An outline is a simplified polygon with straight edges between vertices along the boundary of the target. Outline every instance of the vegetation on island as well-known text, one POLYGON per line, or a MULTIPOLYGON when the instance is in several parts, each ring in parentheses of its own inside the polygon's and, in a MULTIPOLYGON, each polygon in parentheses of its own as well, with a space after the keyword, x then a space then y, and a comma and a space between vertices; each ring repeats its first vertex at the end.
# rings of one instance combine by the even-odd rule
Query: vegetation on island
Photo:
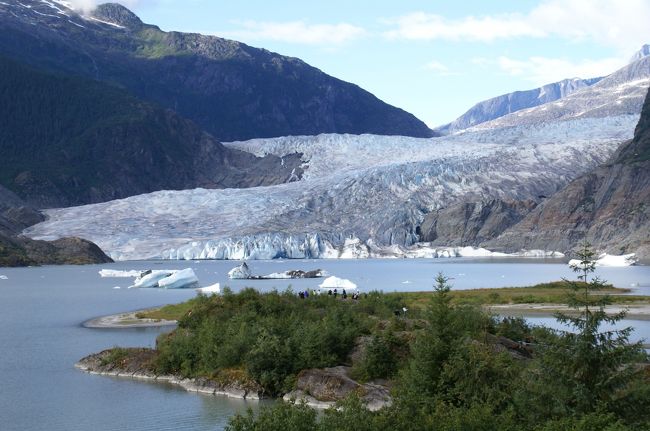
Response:
MULTIPOLYGON (((448 295, 452 305, 469 305, 480 306, 522 304, 562 304, 566 302, 566 293, 575 283, 565 280, 541 283, 532 286, 522 287, 487 288, 450 291, 448 295)), ((412 311, 408 315, 424 310, 430 305, 432 291, 426 292, 392 292, 382 293, 382 297, 387 297, 390 304, 400 304, 412 311)), ((141 319, 168 320, 179 320, 194 307, 196 299, 178 304, 171 304, 158 308, 140 311, 135 316, 141 319)), ((605 284, 592 294, 596 295, 608 295, 612 304, 632 305, 637 304, 649 304, 650 300, 649 296, 630 295, 631 289, 619 288, 605 284)))
MULTIPOLYGON (((524 319, 489 315, 479 307, 484 300, 469 301, 451 291, 448 279, 440 273, 426 303, 421 296, 372 292, 356 301, 327 295, 311 295, 303 300, 291 291, 262 293, 248 288, 236 294, 225 288, 223 295, 199 296, 189 302, 160 309, 157 318, 173 318, 182 313, 177 330, 160 336, 149 364, 154 374, 170 374, 216 381, 230 380, 258 385, 269 395, 277 396, 292 391, 301 370, 351 364, 351 377, 361 382, 391 381, 392 405, 373 412, 366 408, 356 392, 320 415, 306 405, 281 402, 231 418, 228 429, 234 431, 291 429, 296 430, 603 430, 617 431, 650 429, 650 367, 642 344, 630 342, 631 329, 605 329, 624 318, 625 313, 608 316, 603 309, 613 298, 605 293, 612 290, 597 278, 593 278, 592 252, 586 247, 580 253, 579 280, 546 286, 547 290, 562 291, 573 313, 556 315, 568 327, 567 331, 530 326, 524 319), (364 340, 364 354, 355 356, 360 340, 364 340)), ((127 352, 118 349, 108 360, 124 361, 127 352)))
POLYGON ((453 304, 446 278, 439 274, 422 330, 415 330, 409 357, 398 366, 393 405, 376 412, 367 411, 353 396, 319 417, 306 406, 279 403, 256 414, 238 415, 228 424, 231 431, 272 429, 319 430, 606 430, 614 431, 650 429, 650 374, 647 367, 647 356, 639 343, 630 343, 631 329, 607 330, 602 325, 618 323, 626 313, 608 316, 603 307, 611 302, 609 296, 600 294, 604 284, 598 278, 588 279, 593 270, 593 254, 586 245, 580 252, 579 282, 566 281, 571 289, 567 303, 578 315, 557 314, 557 318, 571 329, 564 331, 528 327, 522 319, 508 319, 498 322, 472 307, 453 304), (518 359, 507 353, 497 351, 485 340, 491 331, 505 333, 514 340, 531 342, 534 354, 531 360, 518 359))

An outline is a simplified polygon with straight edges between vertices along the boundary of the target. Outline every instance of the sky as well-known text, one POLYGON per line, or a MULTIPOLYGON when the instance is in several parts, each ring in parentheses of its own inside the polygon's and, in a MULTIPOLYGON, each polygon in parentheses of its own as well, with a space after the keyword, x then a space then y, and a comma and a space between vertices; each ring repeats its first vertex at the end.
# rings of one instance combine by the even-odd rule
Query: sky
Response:
MULTIPOLYGON (((532 88, 566 78, 579 77, 586 78, 605 75, 625 65, 630 57, 645 43, 650 43, 650 0, 465 0, 461 1, 415 0, 330 0, 326 1, 260 0, 232 1, 210 0, 121 0, 145 22, 158 25, 161 29, 210 34, 236 40, 282 54, 299 58, 333 76, 354 83, 371 92, 384 101, 412 113, 432 127, 444 124, 459 116, 479 101, 505 93, 532 88)), ((88 4, 93 0, 77 0, 88 4)))

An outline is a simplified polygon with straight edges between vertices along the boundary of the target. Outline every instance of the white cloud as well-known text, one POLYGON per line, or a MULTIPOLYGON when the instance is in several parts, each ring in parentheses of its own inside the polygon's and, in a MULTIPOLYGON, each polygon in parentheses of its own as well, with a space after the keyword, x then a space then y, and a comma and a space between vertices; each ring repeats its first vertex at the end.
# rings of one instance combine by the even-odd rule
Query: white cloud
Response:
POLYGON ((575 40, 592 40, 612 46, 625 51, 634 50, 650 40, 650 27, 647 22, 650 18, 650 2, 642 0, 545 0, 529 14, 528 21, 536 23, 548 33, 575 40))
POLYGON ((544 33, 530 25, 519 15, 515 14, 476 18, 471 16, 458 20, 449 20, 439 15, 416 12, 399 17, 389 22, 397 25, 397 29, 386 32, 385 36, 392 39, 431 40, 435 39, 456 40, 491 41, 497 39, 525 36, 536 37, 544 36, 544 33))
POLYGON ((433 60, 424 65, 423 69, 434 72, 439 76, 449 76, 454 75, 447 66, 438 61, 433 60))
POLYGON ((367 32, 362 28, 348 23, 328 24, 310 24, 303 21, 275 22, 244 21, 236 23, 241 25, 242 29, 220 34, 225 36, 247 41, 270 40, 291 43, 314 45, 339 45, 363 36, 367 32))
POLYGON ((650 27, 647 23, 650 18, 650 3, 646 0, 543 0, 529 12, 476 17, 470 16, 459 19, 449 19, 438 15, 419 12, 408 14, 388 21, 394 28, 384 33, 387 38, 414 40, 455 40, 488 41, 521 37, 544 37, 555 36, 573 41, 590 40, 616 48, 628 54, 650 40, 650 27))
POLYGON ((449 71, 448 67, 441 63, 437 61, 431 61, 424 66, 425 69, 434 71, 439 72, 447 72, 449 71))
POLYGON ((521 77, 538 86, 568 78, 578 77, 583 78, 588 78, 607 75, 613 72, 626 63, 622 58, 606 58, 598 60, 581 60, 576 62, 564 59, 541 57, 533 57, 523 60, 513 59, 505 56, 501 56, 494 61, 500 69, 509 75, 521 77))

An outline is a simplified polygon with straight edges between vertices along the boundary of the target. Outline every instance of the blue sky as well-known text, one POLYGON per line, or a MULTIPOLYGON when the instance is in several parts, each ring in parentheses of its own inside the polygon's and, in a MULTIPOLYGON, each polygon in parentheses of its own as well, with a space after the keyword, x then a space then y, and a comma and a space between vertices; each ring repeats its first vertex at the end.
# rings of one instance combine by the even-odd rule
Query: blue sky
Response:
POLYGON ((400 1, 362 0, 295 1, 143 0, 124 0, 145 22, 157 24, 164 30, 191 31, 231 38, 286 55, 298 57, 329 74, 357 84, 389 103, 407 110, 433 127, 456 118, 478 101, 504 93, 531 88, 565 78, 597 76, 607 74, 624 65, 629 57, 645 43, 650 43, 650 0, 576 0, 426 1, 404 0, 400 1))

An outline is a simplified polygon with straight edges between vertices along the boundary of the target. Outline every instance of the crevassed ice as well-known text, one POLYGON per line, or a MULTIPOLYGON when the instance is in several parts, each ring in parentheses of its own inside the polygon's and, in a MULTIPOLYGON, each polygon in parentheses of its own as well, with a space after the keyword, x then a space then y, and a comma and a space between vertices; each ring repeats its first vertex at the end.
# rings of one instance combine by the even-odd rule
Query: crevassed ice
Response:
POLYGON ((257 140, 229 145, 258 154, 272 153, 280 156, 297 152, 302 153, 306 171, 303 180, 281 185, 245 189, 162 191, 104 203, 47 211, 48 220, 27 230, 25 234, 38 239, 51 239, 71 235, 83 237, 95 242, 116 260, 153 258, 192 259, 350 258, 382 256, 405 257, 451 255, 451 249, 427 248, 417 244, 416 228, 427 212, 444 207, 461 199, 535 199, 540 195, 551 195, 570 180, 607 159, 622 141, 631 138, 638 118, 637 114, 596 119, 588 118, 468 133, 448 137, 428 139, 366 135, 326 135, 257 140))

